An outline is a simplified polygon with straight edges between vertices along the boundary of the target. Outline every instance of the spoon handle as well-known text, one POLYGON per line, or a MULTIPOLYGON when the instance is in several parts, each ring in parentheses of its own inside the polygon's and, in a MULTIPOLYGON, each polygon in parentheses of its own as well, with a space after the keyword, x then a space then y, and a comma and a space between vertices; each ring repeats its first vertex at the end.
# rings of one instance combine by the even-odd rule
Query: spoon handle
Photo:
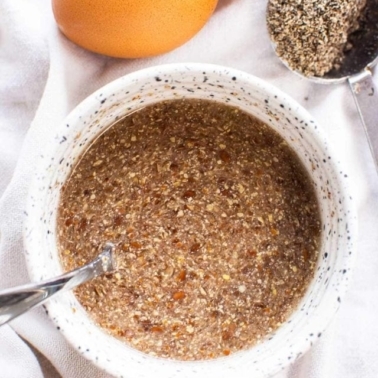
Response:
POLYGON ((70 290, 81 284, 90 280, 104 273, 110 272, 115 269, 115 262, 112 255, 114 247, 111 243, 107 243, 102 252, 98 255, 96 259, 81 267, 75 270, 60 276, 37 283, 28 284, 5 290, 0 292, 0 326, 4 324, 25 312, 49 299, 53 295, 59 292, 70 290))
POLYGON ((376 88, 372 79, 372 74, 371 69, 367 68, 359 74, 351 76, 348 80, 351 90, 363 124, 374 160, 377 171, 378 169, 378 88, 376 88))

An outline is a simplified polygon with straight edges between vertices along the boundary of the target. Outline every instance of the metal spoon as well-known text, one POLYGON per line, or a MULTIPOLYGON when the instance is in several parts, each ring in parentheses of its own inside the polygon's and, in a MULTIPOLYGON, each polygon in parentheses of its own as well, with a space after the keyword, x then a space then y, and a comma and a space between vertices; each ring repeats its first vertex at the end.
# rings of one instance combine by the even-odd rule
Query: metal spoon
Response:
POLYGON ((106 243, 104 248, 97 258, 80 268, 60 276, 37 283, 29 284, 5 290, 0 292, 0 326, 6 323, 34 307, 42 303, 48 299, 53 295, 57 293, 73 289, 77 286, 105 273, 109 273, 116 269, 116 262, 113 255, 114 247, 113 243, 106 243))
MULTIPOLYGON (((294 72, 317 83, 339 83, 348 81, 364 127, 377 170, 378 170, 378 94, 377 89, 372 80, 372 69, 378 62, 378 0, 367 0, 365 11, 366 18, 364 27, 352 35, 354 47, 345 55, 345 58, 340 68, 332 70, 322 77, 309 77, 302 75, 299 71, 294 72)), ((286 62, 282 62, 290 69, 286 62)))

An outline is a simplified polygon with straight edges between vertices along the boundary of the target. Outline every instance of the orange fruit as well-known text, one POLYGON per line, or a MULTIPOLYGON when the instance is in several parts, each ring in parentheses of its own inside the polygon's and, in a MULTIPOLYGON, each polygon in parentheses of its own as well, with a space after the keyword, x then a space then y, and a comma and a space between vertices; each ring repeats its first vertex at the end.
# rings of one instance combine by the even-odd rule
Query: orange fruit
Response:
POLYGON ((132 58, 151 56, 167 52, 183 44, 196 34, 204 25, 214 10, 218 0, 52 0, 53 12, 57 23, 60 29, 70 40, 87 49, 95 52, 115 57, 132 58))

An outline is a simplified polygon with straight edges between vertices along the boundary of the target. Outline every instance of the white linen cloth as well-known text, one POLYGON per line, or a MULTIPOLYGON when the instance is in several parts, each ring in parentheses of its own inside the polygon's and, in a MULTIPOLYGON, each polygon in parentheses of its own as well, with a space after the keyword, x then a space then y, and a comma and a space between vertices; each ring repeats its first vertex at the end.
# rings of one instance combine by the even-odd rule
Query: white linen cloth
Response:
MULTIPOLYGON (((15 286, 29 281, 23 254, 22 233, 22 213, 36 158, 53 133, 54 129, 81 100, 108 82, 137 69, 170 62, 203 62, 229 66, 246 71, 275 85, 289 94, 311 112, 325 130, 349 173, 352 193, 356 201, 359 218, 359 233, 358 254, 354 276, 340 310, 323 336, 309 352, 292 366, 276 376, 280 378, 372 378, 378 376, 378 360, 376 356, 378 347, 378 233, 376 227, 378 216, 378 182, 377 175, 348 85, 326 86, 314 84, 291 73, 279 62, 271 48, 265 24, 265 11, 268 0, 219 0, 219 5, 209 22, 192 40, 174 51, 154 58, 131 60, 109 58, 88 52, 68 41, 58 30, 53 17, 49 0, 1 0, 0 5, 0 273, 0 289, 15 286)), ((22 339, 26 340, 48 358, 62 377, 109 377, 74 351, 39 307, 0 328, 0 378, 44 377, 40 365, 33 352, 22 339)), ((378 86, 377 73, 374 80, 378 86)))

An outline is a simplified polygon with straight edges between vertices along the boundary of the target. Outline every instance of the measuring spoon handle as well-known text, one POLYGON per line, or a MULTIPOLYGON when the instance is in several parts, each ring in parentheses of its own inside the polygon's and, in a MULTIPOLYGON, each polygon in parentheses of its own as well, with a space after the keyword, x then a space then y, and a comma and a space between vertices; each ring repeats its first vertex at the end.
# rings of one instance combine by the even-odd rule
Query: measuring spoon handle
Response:
POLYGON ((106 243, 104 249, 94 260, 83 266, 75 270, 60 276, 40 282, 28 284, 0 291, 0 326, 4 324, 45 301, 55 294, 61 292, 73 289, 79 285, 88 281, 102 274, 112 272, 116 267, 116 262, 113 255, 114 246, 110 243, 106 243))
POLYGON ((365 70, 358 74, 351 76, 348 80, 357 107, 363 124, 374 160, 377 171, 378 171, 378 89, 374 84, 372 77, 372 71, 367 67, 365 70))

